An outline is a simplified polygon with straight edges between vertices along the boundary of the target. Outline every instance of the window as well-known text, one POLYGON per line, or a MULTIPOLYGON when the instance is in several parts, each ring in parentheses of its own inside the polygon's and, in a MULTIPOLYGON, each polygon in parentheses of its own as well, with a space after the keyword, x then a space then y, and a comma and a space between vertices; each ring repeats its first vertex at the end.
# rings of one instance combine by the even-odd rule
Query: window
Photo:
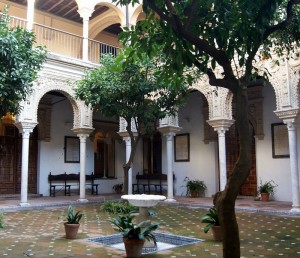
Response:
POLYGON ((144 138, 143 141, 143 173, 145 174, 149 174, 162 173, 162 144, 161 135, 158 133, 154 135, 155 136, 144 138))

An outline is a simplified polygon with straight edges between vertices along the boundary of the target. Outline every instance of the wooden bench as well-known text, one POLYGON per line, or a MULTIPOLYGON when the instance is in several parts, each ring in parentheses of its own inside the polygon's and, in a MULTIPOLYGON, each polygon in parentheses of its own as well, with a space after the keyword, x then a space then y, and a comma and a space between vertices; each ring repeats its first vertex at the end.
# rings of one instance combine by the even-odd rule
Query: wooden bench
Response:
MULTIPOLYGON (((154 189, 154 193, 157 194, 162 194, 163 190, 163 186, 167 186, 167 175, 165 174, 146 174, 140 175, 139 172, 136 176, 136 184, 132 184, 133 193, 138 193, 138 194, 142 193, 146 193, 150 194, 151 192, 151 188, 154 189)), ((175 176, 173 173, 173 181, 175 180, 175 176)))
MULTIPOLYGON (((50 189, 50 196, 56 197, 56 192, 63 191, 65 196, 70 196, 71 194, 71 187, 74 186, 78 186, 78 190, 80 186, 80 174, 68 174, 65 172, 64 174, 52 175, 50 171, 50 173, 48 176, 49 185, 50 189)), ((91 194, 99 195, 98 194, 98 184, 94 184, 95 177, 93 173, 90 175, 86 175, 86 186, 89 185, 91 186, 91 194)))

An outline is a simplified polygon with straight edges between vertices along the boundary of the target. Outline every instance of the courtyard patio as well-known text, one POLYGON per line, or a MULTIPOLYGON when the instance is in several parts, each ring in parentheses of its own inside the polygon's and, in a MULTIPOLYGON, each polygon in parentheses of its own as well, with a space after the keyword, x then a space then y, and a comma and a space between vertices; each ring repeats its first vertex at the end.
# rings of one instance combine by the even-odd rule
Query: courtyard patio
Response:
MULTIPOLYGON (((0 229, 0 256, 15 257, 55 257, 59 258, 74 257, 125 257, 125 252, 117 249, 90 242, 88 238, 110 235, 115 233, 109 220, 111 216, 107 213, 100 211, 100 203, 105 200, 120 199, 118 195, 103 195, 99 196, 87 196, 90 202, 83 204, 76 203, 76 196, 66 197, 49 197, 29 198, 30 207, 21 207, 17 205, 19 200, 12 198, 0 198, 0 209, 4 214, 4 218, 6 225, 4 229, 0 229), (77 205, 75 210, 80 210, 84 213, 76 240, 66 240, 62 221, 57 217, 66 214, 67 207, 69 203, 77 205)), ((300 257, 300 214, 289 214, 291 203, 277 202, 273 201, 266 203, 254 201, 250 198, 237 199, 237 215, 240 229, 241 247, 242 257, 276 257, 280 256, 291 257, 300 257)), ((200 217, 206 213, 208 207, 212 207, 212 198, 195 198, 177 197, 178 203, 161 203, 155 207, 157 214, 150 218, 160 225, 158 232, 162 232, 172 234, 195 238, 203 240, 194 244, 182 246, 145 255, 145 257, 222 257, 222 244, 212 240, 211 231, 207 235, 203 231, 204 224, 200 223, 200 217)))

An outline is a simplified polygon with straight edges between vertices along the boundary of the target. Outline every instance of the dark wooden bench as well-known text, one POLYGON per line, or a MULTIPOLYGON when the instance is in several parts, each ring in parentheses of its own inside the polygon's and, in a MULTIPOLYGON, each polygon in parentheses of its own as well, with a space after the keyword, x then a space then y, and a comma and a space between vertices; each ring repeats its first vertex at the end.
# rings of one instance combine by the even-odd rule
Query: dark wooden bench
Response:
MULTIPOLYGON (((138 194, 142 193, 146 193, 150 194, 152 191, 153 188, 155 194, 162 194, 163 190, 163 186, 167 186, 167 175, 165 174, 146 174, 140 175, 139 172, 136 176, 136 184, 132 184, 133 189, 133 193, 138 193, 138 194)), ((175 176, 173 173, 173 181, 175 180, 175 176)))
MULTIPOLYGON (((68 174, 65 172, 64 174, 52 175, 50 171, 50 173, 48 176, 49 185, 50 189, 50 196, 56 197, 56 192, 63 191, 65 196, 70 196, 71 194, 71 187, 74 186, 78 186, 78 190, 80 186, 80 174, 68 174)), ((91 194, 99 195, 98 194, 98 184, 94 184, 95 177, 93 173, 90 175, 86 175, 86 186, 89 185, 91 186, 91 194)))

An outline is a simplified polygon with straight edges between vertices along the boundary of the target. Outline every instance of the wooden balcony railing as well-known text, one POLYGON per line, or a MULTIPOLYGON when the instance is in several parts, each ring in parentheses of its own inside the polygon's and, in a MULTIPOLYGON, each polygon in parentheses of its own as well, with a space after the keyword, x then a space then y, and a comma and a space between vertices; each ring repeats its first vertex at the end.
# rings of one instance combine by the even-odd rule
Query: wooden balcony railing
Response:
MULTIPOLYGON (((38 24, 33 24, 33 31, 36 36, 37 45, 45 46, 48 51, 59 54, 78 59, 82 59, 82 55, 83 37, 56 29, 42 25, 38 24)), ((99 63, 102 54, 110 53, 114 55, 117 55, 119 48, 117 47, 106 44, 105 43, 89 39, 88 48, 88 61, 95 63, 99 63)), ((10 17, 10 26, 15 27, 20 26, 26 29, 27 21, 23 19, 14 17, 10 17)))

